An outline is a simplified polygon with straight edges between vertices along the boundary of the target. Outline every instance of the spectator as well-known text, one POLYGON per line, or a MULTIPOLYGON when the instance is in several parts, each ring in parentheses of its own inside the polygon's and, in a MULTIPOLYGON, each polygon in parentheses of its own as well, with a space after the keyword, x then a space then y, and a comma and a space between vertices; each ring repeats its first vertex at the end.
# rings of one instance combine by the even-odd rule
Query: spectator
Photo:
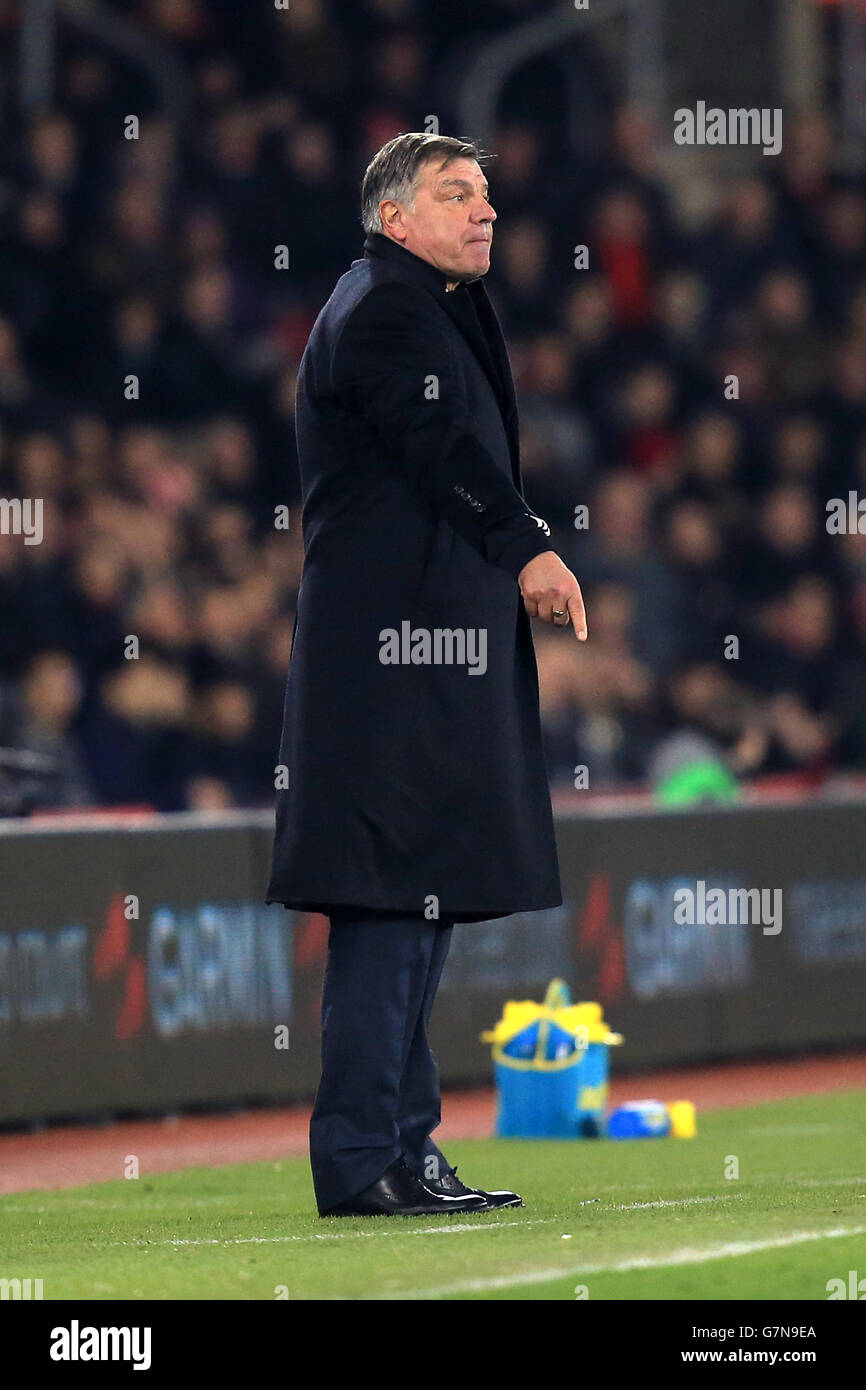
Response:
MULTIPOLYGON (((391 135, 437 116, 443 130, 456 128, 455 78, 479 42, 532 5, 370 0, 355 8, 311 0, 245 12, 242 26, 229 0, 152 0, 124 9, 181 60, 190 118, 174 127, 133 65, 88 38, 58 31, 55 103, 35 117, 22 115, 8 91, 0 208, 0 481, 3 496, 42 503, 42 542, 0 533, 0 717, 12 752, 63 763, 63 775, 23 805, 147 804, 166 809, 269 805, 303 554, 293 416, 297 367, 310 329, 335 276, 362 253, 357 183, 367 155, 391 135), (128 112, 143 113, 137 139, 124 138, 128 112)), ((571 789, 577 764, 590 767, 592 790, 642 784, 686 739, 713 749, 739 778, 780 771, 816 777, 836 767, 866 767, 866 535, 826 533, 826 501, 866 492, 866 182, 835 167, 839 144, 823 115, 805 110, 789 122, 782 156, 698 189, 712 215, 701 225, 672 194, 647 114, 615 105, 586 49, 583 127, 565 121, 543 62, 510 85, 488 175, 498 219, 489 285, 516 365, 526 495, 587 592, 591 639, 585 650, 540 633, 537 649, 545 739, 553 784, 571 789), (739 661, 725 660, 729 635, 740 638, 739 661), (574 247, 587 244, 588 268, 575 264, 574 247)))

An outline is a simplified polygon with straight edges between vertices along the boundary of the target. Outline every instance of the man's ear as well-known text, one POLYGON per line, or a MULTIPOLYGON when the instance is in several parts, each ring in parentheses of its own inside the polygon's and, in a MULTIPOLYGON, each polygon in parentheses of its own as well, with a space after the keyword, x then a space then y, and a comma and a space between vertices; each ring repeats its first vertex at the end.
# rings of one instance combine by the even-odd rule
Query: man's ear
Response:
POLYGON ((384 232, 394 239, 402 242, 406 238, 407 232, 403 217, 403 211, 399 203, 389 200, 385 200, 380 203, 380 217, 384 232))

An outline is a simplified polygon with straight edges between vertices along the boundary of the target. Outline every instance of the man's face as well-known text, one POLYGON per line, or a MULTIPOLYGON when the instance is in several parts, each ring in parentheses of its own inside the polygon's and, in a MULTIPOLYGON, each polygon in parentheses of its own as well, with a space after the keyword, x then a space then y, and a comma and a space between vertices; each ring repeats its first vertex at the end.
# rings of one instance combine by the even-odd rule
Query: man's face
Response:
POLYGON ((479 164, 474 159, 460 158, 447 164, 435 158, 421 166, 414 204, 411 208, 392 201, 385 201, 380 205, 384 232, 414 254, 434 265, 453 282, 486 274, 490 265, 490 253, 496 213, 487 199, 488 185, 479 164))

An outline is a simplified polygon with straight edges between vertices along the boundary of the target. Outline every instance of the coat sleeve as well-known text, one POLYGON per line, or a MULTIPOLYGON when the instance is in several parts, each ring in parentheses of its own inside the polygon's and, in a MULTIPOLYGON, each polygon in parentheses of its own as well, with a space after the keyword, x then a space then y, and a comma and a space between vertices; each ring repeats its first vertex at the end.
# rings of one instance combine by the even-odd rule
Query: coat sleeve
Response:
POLYGON ((349 316, 336 343, 331 362, 331 380, 337 398, 350 400, 381 437, 388 462, 403 473, 436 510, 487 562, 507 570, 516 580, 526 562, 552 548, 546 523, 535 517, 509 479, 474 433, 455 361, 436 303, 423 291, 391 281, 371 290, 349 316))

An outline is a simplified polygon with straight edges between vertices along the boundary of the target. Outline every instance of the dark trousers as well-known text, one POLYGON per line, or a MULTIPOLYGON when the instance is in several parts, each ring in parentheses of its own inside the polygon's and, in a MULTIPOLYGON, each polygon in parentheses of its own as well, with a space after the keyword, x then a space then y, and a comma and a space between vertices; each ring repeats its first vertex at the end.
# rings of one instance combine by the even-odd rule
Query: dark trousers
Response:
POLYGON ((427 1041, 426 1029, 450 943, 452 924, 356 911, 332 914, 322 1007, 322 1073, 310 1125, 310 1154, 316 1198, 320 1213, 356 1195, 378 1179, 399 1155, 418 1176, 442 1176, 451 1169, 430 1136, 440 1122, 440 1093, 437 1063, 427 1041))

